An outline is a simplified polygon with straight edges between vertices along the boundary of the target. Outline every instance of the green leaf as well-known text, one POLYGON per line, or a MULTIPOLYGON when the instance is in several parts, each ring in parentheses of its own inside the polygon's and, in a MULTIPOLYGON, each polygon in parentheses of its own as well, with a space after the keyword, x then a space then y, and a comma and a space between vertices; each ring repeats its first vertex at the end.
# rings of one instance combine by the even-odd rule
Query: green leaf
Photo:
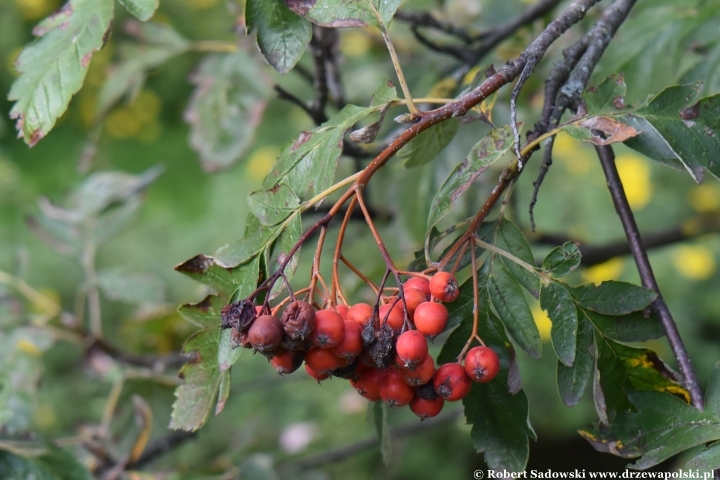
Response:
POLYGON ((165 285, 161 278, 154 275, 146 273, 128 273, 118 269, 98 270, 97 275, 98 285, 107 299, 117 301, 121 301, 138 305, 149 306, 156 306, 165 303, 165 285))
POLYGON ((159 5, 159 0, 118 0, 128 11, 130 13, 141 21, 147 21, 153 16, 159 5))
POLYGON ((597 451, 610 452, 621 457, 630 458, 643 456, 630 466, 637 469, 649 468, 678 453, 698 445, 717 439, 720 428, 720 417, 715 413, 699 411, 675 397, 666 393, 647 391, 636 391, 629 394, 630 401, 637 412, 621 414, 607 427, 601 424, 593 429, 580 432, 597 451))
POLYGON ((435 195, 430 210, 427 223, 428 232, 443 218, 451 211, 457 200, 472 184, 479 175, 509 150, 513 143, 513 136, 510 126, 504 126, 492 131, 475 145, 463 162, 456 166, 435 195))
POLYGON ((288 7, 298 14, 320 26, 335 28, 356 27, 389 25, 390 22, 402 0, 323 0, 320 4, 315 0, 284 0, 288 7))
POLYGON ((642 142, 630 140, 625 144, 658 161, 663 161, 669 150, 676 161, 680 162, 699 184, 703 177, 703 168, 707 170, 717 177, 720 177, 720 105, 720 94, 704 98, 692 104, 699 90, 699 84, 673 86, 664 90, 633 112, 621 117, 620 120, 634 126, 639 130, 645 130, 638 140, 645 136, 642 142), (657 158, 659 149, 664 154, 657 158), (648 142, 653 148, 647 147, 648 142))
POLYGON ((48 444, 38 455, 21 455, 17 453, 11 453, 0 449, 0 479, 9 480, 91 480, 93 477, 87 468, 83 465, 69 452, 48 444))
POLYGON ((84 81, 92 55, 103 47, 113 18, 113 0, 70 0, 57 12, 36 26, 32 33, 41 38, 25 48, 16 61, 15 68, 21 75, 13 84, 8 99, 16 102, 10 112, 11 118, 16 119, 19 134, 31 148, 52 129, 58 119, 66 110, 71 98, 81 87, 84 81))
POLYGON ((357 122, 380 108, 378 107, 365 108, 352 105, 348 105, 322 125, 309 132, 302 132, 297 139, 285 146, 273 167, 263 183, 263 188, 268 189, 283 183, 287 184, 302 200, 306 200, 309 195, 316 195, 330 187, 334 179, 336 165, 342 150, 344 133, 357 122))
POLYGON ((240 160, 253 141, 255 129, 261 120, 269 90, 263 74, 252 57, 242 50, 231 53, 208 55, 190 79, 196 88, 191 97, 184 115, 185 120, 191 125, 190 144, 199 154, 203 168, 207 171, 214 171, 228 167, 240 160))
POLYGON ((587 384, 593 372, 594 364, 594 345, 593 328, 592 324, 583 317, 579 316, 578 330, 576 342, 577 346, 575 358, 572 366, 565 366, 558 360, 556 376, 557 375, 558 390, 563 403, 569 407, 575 406, 580 400, 585 390, 587 384))
POLYGON ((228 298, 233 293, 236 288, 235 280, 229 269, 219 266, 212 257, 200 254, 175 267, 175 270, 211 288, 215 293, 224 298, 228 298))
POLYGON ((609 76, 596 87, 590 87, 582 94, 582 100, 588 113, 598 116, 617 113, 617 110, 624 108, 624 99, 626 92, 626 85, 622 73, 618 73, 609 76))
POLYGON ((576 355, 576 339, 578 332, 578 314, 570 293, 558 283, 552 282, 542 287, 540 295, 540 307, 547 312, 552 323, 551 334, 552 343, 559 360, 568 367, 572 366, 576 355))
POLYGON ((230 393, 230 371, 222 371, 221 376, 218 397, 215 410, 215 415, 219 415, 223 411, 228 398, 230 393))
POLYGON ((503 323, 519 346, 534 358, 540 358, 541 342, 537 326, 520 286, 501 262, 494 261, 491 266, 487 286, 492 304, 503 323))
POLYGON ((455 136, 458 130, 458 122, 454 120, 448 120, 431 127, 418 135, 401 149, 398 153, 399 157, 405 159, 405 167, 410 168, 420 166, 425 164, 435 159, 452 140, 455 136))
POLYGON ((220 325, 220 317, 222 308, 227 304, 226 300, 216 295, 209 295, 200 302, 193 304, 184 304, 177 311, 182 317, 201 328, 208 328, 220 325))
POLYGON ((567 275, 576 269, 580 265, 581 259, 581 253, 576 242, 567 242, 561 246, 555 248, 544 258, 542 266, 542 271, 547 274, 555 278, 560 278, 567 275))
POLYGON ((266 190, 252 192, 248 197, 248 204, 250 211, 260 222, 264 226, 273 226, 283 221, 293 212, 299 208, 300 202, 296 194, 285 184, 283 183, 266 190))
POLYGON ((176 430, 195 431, 205 423, 211 411, 220 384, 220 373, 218 364, 219 336, 219 326, 200 331, 189 338, 182 349, 184 353, 194 355, 193 359, 181 369, 180 374, 185 382, 174 390, 176 399, 174 403, 169 427, 176 430))
POLYGON ((227 244, 217 249, 212 255, 214 263, 226 268, 231 268, 247 262, 259 253, 265 250, 280 234, 282 230, 282 224, 271 228, 262 227, 258 225, 257 228, 250 228, 248 223, 245 236, 239 240, 227 244))
POLYGON ((398 100, 397 90, 393 82, 386 78, 385 80, 372 95, 370 107, 380 107, 387 104, 392 102, 398 100))
POLYGON ((716 414, 720 415, 720 361, 715 366, 711 376, 705 397, 705 410, 712 412, 716 414))
POLYGON ((257 31, 257 44, 268 63, 280 73, 285 74, 293 68, 302 56, 312 35, 311 23, 290 10, 283 0, 248 0, 245 7, 245 18, 248 34, 257 31))
POLYGON ((220 333, 218 352, 217 360, 219 371, 224 372, 230 369, 237 361, 244 348, 233 348, 233 343, 231 337, 231 329, 223 329, 220 333))
POLYGON ((189 42, 168 25, 153 23, 141 24, 137 22, 127 21, 124 27, 126 31, 137 39, 141 43, 120 43, 119 50, 121 59, 103 85, 98 97, 97 113, 99 117, 103 116, 113 105, 126 95, 132 98, 142 89, 149 71, 158 67, 170 59, 188 50, 190 46, 189 42))
POLYGON ((376 401, 373 405, 373 411, 377 432, 380 439, 380 449, 384 465, 389 465, 392 460, 392 447, 390 429, 387 418, 387 405, 382 401, 376 401))
POLYGON ((564 131, 577 140, 588 141, 596 145, 602 146, 625 141, 637 136, 641 133, 632 126, 608 116, 591 116, 568 125, 564 131))
POLYGON ((234 301, 247 298, 250 294, 254 292, 258 284, 260 271, 260 255, 257 255, 247 262, 230 269, 231 276, 236 287, 231 296, 231 300, 234 301))
POLYGON ((622 315, 641 310, 650 305, 657 297, 656 293, 648 289, 624 282, 612 281, 606 281, 597 286, 591 283, 573 287, 570 291, 575 300, 583 307, 598 313, 609 315, 622 315))
POLYGON ((714 444, 705 449, 686 463, 686 468, 691 468, 703 470, 714 470, 720 468, 720 442, 715 442, 714 444))
POLYGON ((654 312, 646 317, 643 312, 635 312, 625 315, 617 316, 603 315, 587 310, 585 313, 596 327, 605 337, 622 342, 642 342, 659 338, 665 335, 661 322, 654 312))
MULTIPOLYGON (((497 227, 494 237, 495 246, 509 253, 530 265, 535 265, 534 257, 531 249, 527 241, 521 231, 515 224, 504 218, 502 218, 499 223, 495 223, 497 227)), ((539 298, 540 288, 539 276, 523 267, 511 260, 503 256, 498 256, 516 280, 530 293, 536 298, 539 298)))

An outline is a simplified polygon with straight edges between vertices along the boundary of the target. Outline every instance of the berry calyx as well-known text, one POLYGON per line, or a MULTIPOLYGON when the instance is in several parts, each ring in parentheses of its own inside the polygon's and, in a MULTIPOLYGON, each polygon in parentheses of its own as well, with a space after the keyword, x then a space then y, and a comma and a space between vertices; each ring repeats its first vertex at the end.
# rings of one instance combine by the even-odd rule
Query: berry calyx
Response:
POLYGON ((433 379, 435 372, 435 365, 432 356, 428 355, 423 363, 418 366, 414 370, 410 370, 402 368, 398 370, 407 384, 413 386, 418 386, 426 384, 433 379))
POLYGON ((339 313, 332 310, 318 310, 315 314, 316 321, 315 328, 310 335, 310 339, 313 344, 322 348, 331 348, 339 344, 342 340, 344 336, 344 327, 345 323, 339 313))
POLYGON ((457 299, 460 293, 457 281, 452 273, 444 272, 437 272, 431 279, 429 283, 430 293, 436 298, 442 302, 451 302, 457 299))
POLYGON ((373 314, 373 308, 371 305, 364 303, 359 303, 349 308, 347 315, 347 320, 356 322, 363 326, 367 325, 371 321, 373 314))
POLYGON ((391 407, 401 407, 407 405, 411 402, 415 395, 414 389, 405 383, 402 377, 397 370, 391 368, 387 370, 384 381, 380 386, 379 391, 379 395, 386 404, 391 407))
POLYGON ((415 396, 409 405, 411 411, 423 420, 429 418, 437 416, 443 408, 445 402, 443 398, 439 396, 432 400, 425 399, 419 396, 415 396))
POLYGON ((470 391, 472 384, 471 378, 467 375, 463 366, 457 363, 450 363, 440 366, 435 374, 433 381, 433 385, 437 393, 446 400, 451 401, 457 401, 465 397, 470 391))
POLYGON ((353 359, 363 351, 362 330, 363 327, 358 323, 351 321, 344 321, 344 335, 342 341, 337 345, 331 349, 332 353, 339 357, 345 358, 349 360, 353 359))
POLYGON ((426 278, 420 277, 412 277, 403 283, 404 289, 415 289, 419 290, 429 297, 431 294, 430 289, 429 282, 426 278))
POLYGON ((417 330, 408 330, 399 336, 396 343, 396 353, 402 362, 401 367, 413 370, 425 361, 428 355, 428 346, 424 335, 417 330))
POLYGON ((280 375, 289 374, 294 372, 301 366, 304 359, 304 352, 300 351, 296 351, 282 350, 281 352, 277 353, 271 357, 270 362, 280 375))
POLYGON ((308 337, 315 327, 316 323, 316 316, 314 308, 308 303, 303 301, 293 301, 284 309, 281 319, 284 330, 288 337, 294 340, 301 340, 308 337))
POLYGON ((433 338, 442 332, 446 326, 449 314, 446 307, 440 303, 432 302, 424 302, 418 306, 414 314, 414 322, 417 330, 423 334, 433 338))
POLYGON ((498 374, 500 367, 500 362, 498 356, 491 348, 483 346, 477 346, 468 351, 465 358, 465 370, 470 379, 476 382, 483 383, 489 382, 498 374))
POLYGON ((320 374, 316 372, 312 369, 306 364, 305 367, 306 372, 312 377, 316 379, 319 383, 324 380, 325 380, 330 377, 329 376, 328 374, 320 374))
POLYGON ((282 341, 283 337, 283 330, 282 325, 278 319, 271 315, 262 315, 254 320, 248 331, 248 340, 253 347, 258 351, 262 353, 268 353, 278 347, 282 341))

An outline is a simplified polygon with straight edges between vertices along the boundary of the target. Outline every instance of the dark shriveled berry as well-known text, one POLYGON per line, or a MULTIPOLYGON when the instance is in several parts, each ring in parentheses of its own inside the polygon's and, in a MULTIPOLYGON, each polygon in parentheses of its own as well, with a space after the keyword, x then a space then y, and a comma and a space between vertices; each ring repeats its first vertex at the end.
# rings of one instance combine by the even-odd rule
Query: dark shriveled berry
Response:
POLYGON ((233 328, 241 332, 246 332, 250 327, 256 317, 256 309, 252 302, 248 300, 242 300, 242 301, 230 304, 223 307, 221 311, 221 328, 225 329, 229 328, 233 328))
POLYGON ((255 320, 248 331, 248 339, 254 348, 261 353, 268 353, 278 347, 282 341, 283 337, 283 330, 280 321, 275 317, 271 315, 262 315, 255 320))
POLYGON ((233 349, 238 347, 249 348, 253 348, 248 338, 248 332, 241 332, 236 329, 231 329, 231 344, 233 349))
POLYGON ((297 340, 301 340, 307 338, 315 328, 316 322, 316 317, 314 308, 308 303, 303 301, 293 301, 287 306, 283 312, 281 319, 285 333, 290 339, 297 340))

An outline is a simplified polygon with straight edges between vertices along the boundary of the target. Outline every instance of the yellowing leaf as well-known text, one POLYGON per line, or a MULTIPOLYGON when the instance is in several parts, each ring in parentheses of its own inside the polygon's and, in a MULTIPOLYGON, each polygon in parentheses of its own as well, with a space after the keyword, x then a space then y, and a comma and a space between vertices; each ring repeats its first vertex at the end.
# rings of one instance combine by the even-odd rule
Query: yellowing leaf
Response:
POLYGON ((706 279, 713 275, 716 269, 715 260, 711 251, 703 246, 679 246, 673 256, 673 264, 680 274, 688 278, 696 280, 701 280, 706 279))
POLYGON ((630 206, 634 209, 641 209, 648 203, 652 196, 653 192, 653 188, 650 179, 650 168, 648 162, 638 155, 632 154, 622 154, 616 157, 616 165, 630 206))

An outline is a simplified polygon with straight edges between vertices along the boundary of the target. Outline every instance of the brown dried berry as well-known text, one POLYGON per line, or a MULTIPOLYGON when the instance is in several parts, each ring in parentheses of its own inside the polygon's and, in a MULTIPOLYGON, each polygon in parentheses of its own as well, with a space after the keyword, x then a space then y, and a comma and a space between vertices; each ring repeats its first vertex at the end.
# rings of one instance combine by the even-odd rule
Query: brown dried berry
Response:
POLYGON ((250 327, 256 317, 256 309, 252 302, 248 300, 242 300, 242 301, 230 304, 223 307, 221 311, 221 328, 225 329, 230 328, 236 329, 242 332, 246 332, 250 327))
POLYGON ((314 308, 308 303, 303 301, 292 301, 285 309, 282 315, 281 321, 285 332, 287 336, 294 340, 301 340, 308 337, 314 329, 316 324, 316 316, 314 308))
POLYGON ((256 318, 248 332, 248 338, 253 347, 258 351, 262 353, 269 353, 280 345, 283 338, 283 330, 280 321, 275 317, 271 315, 264 315, 256 318))
POLYGON ((241 332, 235 329, 231 329, 231 344, 233 348, 243 347, 244 348, 251 348, 252 346, 248 338, 248 332, 241 332))

